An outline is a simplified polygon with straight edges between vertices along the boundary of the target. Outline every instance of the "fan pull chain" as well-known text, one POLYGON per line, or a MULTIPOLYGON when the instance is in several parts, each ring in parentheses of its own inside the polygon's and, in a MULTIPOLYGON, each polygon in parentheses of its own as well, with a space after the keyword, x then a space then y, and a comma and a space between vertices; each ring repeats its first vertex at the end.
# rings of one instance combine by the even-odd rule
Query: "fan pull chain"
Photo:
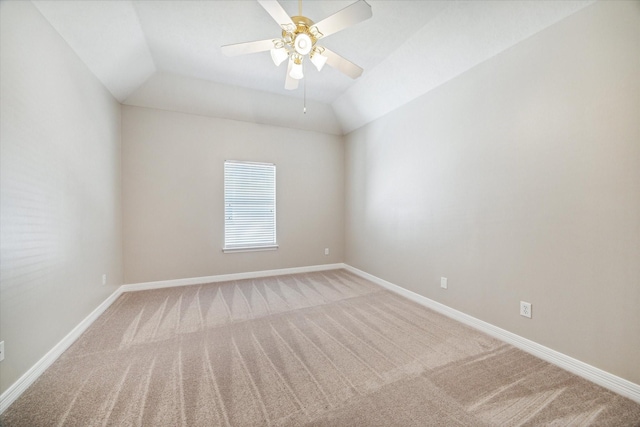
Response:
MULTIPOLYGON (((303 99, 303 114, 307 115, 306 114, 306 80, 308 79, 303 79, 303 92, 304 90, 303 99)), ((303 66, 304 68, 304 65, 303 66)))

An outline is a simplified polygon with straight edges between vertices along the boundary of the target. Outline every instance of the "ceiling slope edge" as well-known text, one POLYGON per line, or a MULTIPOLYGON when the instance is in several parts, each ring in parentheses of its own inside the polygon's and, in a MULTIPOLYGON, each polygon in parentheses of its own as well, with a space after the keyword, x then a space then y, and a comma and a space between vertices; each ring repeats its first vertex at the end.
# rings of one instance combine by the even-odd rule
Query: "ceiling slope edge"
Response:
POLYGON ((138 16, 131 1, 88 1, 82 2, 74 0, 46 1, 33 1, 34 5, 90 70, 120 103, 124 100, 156 71, 156 67, 138 20, 138 16))
POLYGON ((165 73, 156 73, 122 103, 126 105, 150 108, 255 123, 264 124, 335 135, 343 135, 343 131, 331 105, 307 100, 306 105, 307 113, 303 114, 303 100, 266 92, 165 73))
POLYGON ((453 2, 436 17, 426 24, 376 67, 363 75, 356 84, 331 104, 345 134, 353 131, 389 113, 457 76, 595 2, 595 0, 577 0, 558 2, 512 1, 506 2, 453 2))

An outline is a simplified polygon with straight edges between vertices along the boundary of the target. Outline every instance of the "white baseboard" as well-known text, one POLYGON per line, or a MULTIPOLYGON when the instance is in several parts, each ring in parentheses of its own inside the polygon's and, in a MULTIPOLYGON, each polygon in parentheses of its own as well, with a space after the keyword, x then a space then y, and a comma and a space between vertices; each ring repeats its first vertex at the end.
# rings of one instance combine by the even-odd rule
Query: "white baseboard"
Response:
POLYGON ((345 268, 345 264, 340 263, 330 264, 302 267, 298 267, 241 273, 236 273, 212 276, 149 282, 122 285, 120 289, 124 292, 138 291, 171 287, 203 284, 210 283, 266 277, 281 275, 305 273, 345 268))
POLYGON ((38 377, 61 356, 101 314, 121 295, 122 291, 119 287, 104 301, 85 318, 35 364, 3 393, 0 396, 0 415, 31 385, 35 382, 38 377))
POLYGON ((630 399, 640 403, 640 385, 636 384, 554 350, 466 314, 382 279, 348 265, 345 265, 345 269, 359 276, 369 280, 385 288, 406 298, 483 332, 512 345, 533 355, 630 399))

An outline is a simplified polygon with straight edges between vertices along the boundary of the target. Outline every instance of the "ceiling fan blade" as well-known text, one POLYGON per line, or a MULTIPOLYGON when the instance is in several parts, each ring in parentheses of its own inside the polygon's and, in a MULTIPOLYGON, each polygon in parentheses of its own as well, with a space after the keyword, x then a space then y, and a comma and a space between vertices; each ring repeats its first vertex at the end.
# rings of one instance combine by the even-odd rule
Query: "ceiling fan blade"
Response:
POLYGON ((286 24, 294 24, 291 18, 285 11, 277 0, 257 0, 260 4, 278 24, 278 25, 282 26, 286 24))
POLYGON ((292 60, 290 59, 288 63, 287 74, 286 72, 285 89, 288 90, 294 90, 298 88, 299 80, 295 79, 290 76, 290 72, 292 67, 292 60))
POLYGON ((372 10, 370 5, 363 0, 360 0, 315 24, 315 27, 321 32, 324 37, 342 30, 372 17, 372 10))
POLYGON ((324 51, 322 54, 328 58, 326 64, 334 68, 350 77, 354 79, 358 78, 362 74, 363 70, 362 68, 339 55, 332 51, 324 47, 324 51))
POLYGON ((227 56, 235 56, 240 55, 260 52, 269 50, 275 47, 272 39, 268 39, 266 40, 248 42, 228 45, 222 46, 222 52, 227 56))

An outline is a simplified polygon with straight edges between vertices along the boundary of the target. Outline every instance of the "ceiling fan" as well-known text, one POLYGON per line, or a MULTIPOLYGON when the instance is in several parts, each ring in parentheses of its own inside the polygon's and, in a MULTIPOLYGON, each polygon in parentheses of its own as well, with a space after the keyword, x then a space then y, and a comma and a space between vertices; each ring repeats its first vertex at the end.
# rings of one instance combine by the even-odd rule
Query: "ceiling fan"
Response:
POLYGON ((277 0, 257 0, 282 29, 281 38, 263 40, 222 46, 222 52, 228 56, 233 56, 260 52, 269 50, 274 64, 278 66, 287 59, 289 60, 284 89, 293 90, 298 87, 299 80, 303 78, 303 62, 306 56, 319 71, 327 64, 354 79, 362 75, 363 69, 334 52, 324 47, 317 45, 318 40, 372 17, 371 6, 362 0, 356 2, 317 23, 302 15, 301 0, 299 0, 299 15, 290 17, 277 0))

